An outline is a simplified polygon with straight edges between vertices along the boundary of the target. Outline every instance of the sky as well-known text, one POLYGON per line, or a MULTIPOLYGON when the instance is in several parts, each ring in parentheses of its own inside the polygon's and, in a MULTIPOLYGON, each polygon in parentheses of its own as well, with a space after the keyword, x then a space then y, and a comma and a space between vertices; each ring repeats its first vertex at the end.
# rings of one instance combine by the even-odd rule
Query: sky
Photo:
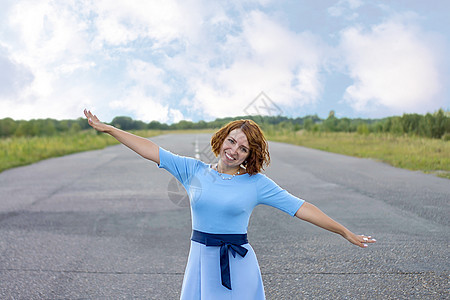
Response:
POLYGON ((0 0, 0 117, 26 120, 39 118, 74 119, 81 117, 85 107, 108 123, 116 116, 127 116, 147 122, 156 121, 170 124, 182 120, 196 121, 253 114, 280 115, 296 118, 315 114, 325 119, 332 109, 337 117, 362 118, 379 118, 407 113, 425 114, 440 109, 450 110, 450 17, 450 1, 444 0, 299 0, 295 1, 247 0, 237 1, 167 0, 163 1, 123 0, 0 0), (263 111, 262 106, 273 108, 263 111))

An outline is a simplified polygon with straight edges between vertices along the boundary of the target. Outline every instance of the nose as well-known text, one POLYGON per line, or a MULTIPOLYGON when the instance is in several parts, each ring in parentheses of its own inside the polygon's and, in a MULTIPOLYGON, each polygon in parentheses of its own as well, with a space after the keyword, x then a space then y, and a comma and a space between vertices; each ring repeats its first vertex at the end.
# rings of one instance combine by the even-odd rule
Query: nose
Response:
POLYGON ((232 154, 236 154, 238 151, 237 152, 238 148, 238 145, 234 145, 231 147, 230 148, 232 154))

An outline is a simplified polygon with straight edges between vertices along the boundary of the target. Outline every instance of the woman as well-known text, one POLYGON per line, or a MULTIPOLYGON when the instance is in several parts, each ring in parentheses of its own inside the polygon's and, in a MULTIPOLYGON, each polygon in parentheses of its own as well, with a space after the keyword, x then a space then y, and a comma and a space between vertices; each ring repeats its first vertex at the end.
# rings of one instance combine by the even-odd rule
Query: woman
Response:
POLYGON ((153 161, 176 177, 183 185, 189 194, 192 217, 192 230, 191 247, 182 287, 181 299, 265 299, 261 275, 255 254, 247 239, 247 228, 251 212, 256 205, 263 204, 275 207, 291 215, 338 234, 359 247, 364 247, 377 241, 369 236, 354 234, 343 226, 330 218, 315 206, 290 194, 260 172, 270 161, 267 143, 258 125, 250 120, 240 120, 231 122, 216 132, 211 139, 212 152, 218 157, 218 163, 209 165, 195 159, 172 154, 151 141, 102 123, 94 114, 85 110, 84 112, 91 126, 99 131, 108 133, 143 157, 153 161))

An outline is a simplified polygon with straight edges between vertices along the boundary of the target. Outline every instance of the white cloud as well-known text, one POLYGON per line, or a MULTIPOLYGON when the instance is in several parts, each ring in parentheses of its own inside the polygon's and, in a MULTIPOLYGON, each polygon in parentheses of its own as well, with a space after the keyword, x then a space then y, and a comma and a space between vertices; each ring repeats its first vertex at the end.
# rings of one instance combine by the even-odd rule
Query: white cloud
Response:
POLYGON ((426 35, 418 29, 412 26, 407 26, 395 19, 373 27, 366 32, 359 28, 350 28, 342 32, 341 50, 347 66, 350 77, 354 80, 354 84, 348 87, 343 98, 357 111, 367 111, 380 106, 387 108, 393 113, 414 112, 425 112, 430 109, 434 109, 438 106, 436 97, 441 89, 440 78, 436 47, 426 35))
MULTIPOLYGON (((354 27, 341 32, 340 57, 314 33, 296 29, 280 13, 265 7, 271 1, 257 0, 227 2, 196 0, 141 1, 137 0, 93 0, 41 1, 19 0, 10 2, 0 20, 0 62, 3 81, 0 85, 0 117, 29 118, 75 118, 80 116, 83 107, 108 111, 108 118, 118 114, 128 114, 145 121, 175 122, 186 117, 210 118, 241 115, 248 104, 262 91, 287 112, 296 112, 321 100, 330 61, 335 65, 345 65, 346 71, 355 83, 346 90, 345 98, 356 110, 363 110, 378 105, 398 110, 405 106, 422 109, 425 101, 433 101, 440 88, 434 42, 427 44, 427 35, 416 28, 406 26, 401 19, 392 20, 366 31, 354 27)), ((351 20, 363 3, 359 0, 340 0, 327 11, 331 15, 351 20)), ((280 8, 274 0, 270 5, 280 8)), ((99 116, 106 113, 98 110, 99 116)))
MULTIPOLYGON (((7 110, 2 110, 1 115, 17 118, 44 118, 48 117, 61 118, 69 118, 78 117, 80 114, 75 114, 73 108, 85 102, 79 98, 89 85, 76 87, 70 85, 70 75, 78 70, 86 70, 96 65, 91 61, 87 61, 82 57, 89 53, 88 36, 86 32, 87 24, 79 15, 74 13, 71 2, 37 1, 21 1, 16 3, 9 9, 8 18, 3 20, 3 26, 7 25, 5 32, 10 32, 3 40, 3 44, 7 50, 8 59, 28 70, 29 76, 34 79, 19 91, 14 98, 4 98, 0 99, 2 106, 8 106, 7 110), (77 93, 72 96, 67 93, 71 92, 77 93)), ((90 96, 82 95, 86 98, 90 96)))
POLYGON ((255 11, 248 15, 242 26, 242 32, 235 36, 228 36, 226 42, 219 53, 224 59, 225 63, 205 71, 207 76, 190 76, 189 85, 195 95, 194 99, 197 107, 201 107, 206 115, 223 117, 230 116, 242 115, 244 109, 261 91, 265 91, 278 105, 284 105, 290 107, 297 107, 317 101, 321 94, 322 86, 319 73, 323 60, 324 50, 319 39, 308 33, 295 33, 277 23, 267 15, 261 12, 255 11))
POLYGON ((79 14, 74 14, 70 5, 62 5, 52 1, 23 1, 17 3, 12 9, 9 19, 10 25, 17 30, 18 38, 14 42, 15 52, 11 53, 17 59, 32 66, 41 67, 60 63, 62 61, 68 61, 77 60, 80 55, 84 55, 89 51, 88 38, 86 34, 87 25, 86 21, 79 14))
POLYGON ((60 75, 65 76, 69 75, 75 72, 75 71, 84 70, 88 70, 96 66, 96 63, 93 61, 73 61, 75 62, 70 62, 61 64, 57 67, 55 68, 55 72, 60 75))
POLYGON ((119 109, 124 112, 124 116, 128 113, 135 112, 138 120, 147 121, 156 120, 161 122, 165 122, 169 121, 169 109, 168 105, 163 105, 156 101, 152 97, 147 95, 142 89, 134 87, 129 90, 125 98, 118 100, 112 101, 109 106, 114 109, 119 109))
POLYGON ((114 109, 119 109, 124 112, 124 116, 128 113, 133 113, 137 119, 145 122, 149 122, 155 120, 164 123, 173 123, 185 119, 182 112, 178 109, 170 108, 168 104, 163 104, 151 96, 147 95, 140 87, 134 87, 130 89, 125 97, 119 100, 112 101, 109 106, 114 109))
POLYGON ((171 88, 165 81, 166 77, 166 73, 163 69, 158 67, 151 63, 140 60, 135 59, 130 61, 127 66, 127 76, 134 84, 143 88, 147 88, 155 95, 163 97, 171 92, 171 88))
POLYGON ((123 0, 119 1, 100 0, 93 2, 92 10, 99 15, 93 20, 97 31, 96 42, 103 46, 104 43, 112 45, 124 45, 137 39, 151 39, 154 44, 153 47, 158 48, 167 44, 175 40, 193 36, 197 32, 202 20, 202 5, 197 1, 178 1, 172 0, 158 1, 123 0))
POLYGON ((27 67, 21 64, 14 61, 9 57, 8 53, 5 49, 0 46, 0 97, 9 98, 15 97, 19 94, 21 90, 30 84, 33 80, 33 75, 27 67))
POLYGON ((11 116, 17 118, 45 117, 70 118, 80 116, 72 107, 78 107, 80 100, 77 96, 84 98, 83 105, 89 104, 93 107, 107 108, 112 94, 116 97, 113 107, 123 107, 128 113, 136 113, 136 117, 149 120, 153 117, 157 120, 169 122, 184 117, 179 109, 160 103, 166 101, 171 92, 171 86, 159 75, 164 75, 164 71, 144 62, 130 58, 138 52, 143 52, 147 47, 146 60, 153 61, 155 54, 165 58, 167 48, 185 44, 202 40, 200 28, 202 21, 205 5, 200 5, 197 0, 179 2, 175 1, 67 1, 61 2, 49 1, 17 1, 10 9, 7 19, 2 22, 11 33, 5 41, 4 46, 7 50, 3 62, 14 62, 24 70, 28 70, 33 81, 19 91, 14 99, 0 98, 2 105, 10 108, 2 111, 0 116, 11 116), (107 86, 101 80, 102 73, 109 76, 108 72, 115 72, 119 83, 107 86), (157 113, 150 110, 154 105, 157 113), (77 89, 87 94, 80 93, 76 94, 77 89), (125 74, 116 74, 125 70, 125 74), (143 107, 138 106, 140 100, 143 107))
POLYGON ((153 64, 139 60, 133 60, 128 64, 127 73, 125 80, 129 86, 126 87, 124 95, 119 95, 119 98, 110 103, 110 107, 116 109, 120 109, 125 112, 134 114, 140 120, 148 122, 154 120, 172 123, 183 119, 183 114, 178 109, 170 108, 167 103, 163 104, 161 100, 167 99, 173 89, 164 81, 167 77, 164 70, 157 67, 153 64))

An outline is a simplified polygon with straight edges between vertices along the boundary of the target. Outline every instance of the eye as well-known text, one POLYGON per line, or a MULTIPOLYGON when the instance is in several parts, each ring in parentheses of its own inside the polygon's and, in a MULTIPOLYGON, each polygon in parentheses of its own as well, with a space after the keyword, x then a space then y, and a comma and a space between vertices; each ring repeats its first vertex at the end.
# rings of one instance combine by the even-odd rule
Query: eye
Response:
POLYGON ((233 139, 229 138, 228 141, 232 144, 234 144, 235 143, 233 139))
POLYGON ((245 153, 249 152, 248 151, 248 149, 244 147, 241 147, 241 151, 245 153))

